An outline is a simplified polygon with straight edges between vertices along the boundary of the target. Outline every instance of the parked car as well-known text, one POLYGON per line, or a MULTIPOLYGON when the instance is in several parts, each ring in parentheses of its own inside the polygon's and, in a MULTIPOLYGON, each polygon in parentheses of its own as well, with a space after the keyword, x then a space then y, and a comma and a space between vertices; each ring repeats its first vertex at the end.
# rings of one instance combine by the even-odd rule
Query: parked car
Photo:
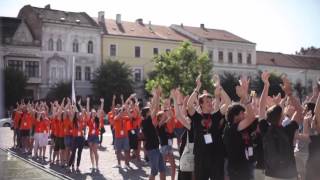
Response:
POLYGON ((11 127, 13 124, 13 122, 11 118, 3 118, 1 119, 0 120, 0 127, 11 127))

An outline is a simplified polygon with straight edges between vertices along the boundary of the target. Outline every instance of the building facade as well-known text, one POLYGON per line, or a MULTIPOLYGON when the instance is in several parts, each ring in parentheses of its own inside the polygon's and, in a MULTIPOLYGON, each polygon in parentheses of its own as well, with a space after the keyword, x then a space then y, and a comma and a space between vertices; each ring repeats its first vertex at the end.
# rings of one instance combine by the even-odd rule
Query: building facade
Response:
POLYGON ((214 72, 220 74, 224 72, 229 72, 240 75, 245 73, 245 74, 250 76, 256 73, 256 44, 244 39, 229 32, 224 30, 221 30, 206 28, 204 24, 200 24, 200 27, 196 27, 186 26, 182 24, 180 25, 171 25, 170 27, 179 33, 184 35, 191 39, 201 42, 203 47, 203 51, 208 53, 209 57, 213 62, 214 66, 214 72))
POLYGON ((72 77, 72 61, 75 57, 75 86, 76 94, 82 96, 91 95, 91 86, 90 81, 92 77, 92 73, 101 65, 101 30, 99 25, 90 17, 84 12, 69 12, 51 9, 49 4, 44 8, 33 7, 29 5, 25 5, 20 11, 18 17, 24 19, 26 23, 30 28, 32 33, 38 41, 40 41, 42 60, 40 63, 40 91, 38 97, 43 98, 46 96, 51 87, 53 87, 60 82, 70 82, 72 77))
POLYGON ((1 32, 0 59, 1 64, 1 68, 9 67, 24 72, 28 79, 27 84, 27 98, 39 98, 40 89, 42 72, 41 69, 41 64, 43 57, 41 52, 41 48, 40 41, 35 38, 31 31, 29 27, 24 20, 20 18, 4 17, 0 17, 1 32))
POLYGON ((104 12, 100 11, 98 17, 97 22, 103 27, 104 33, 102 43, 102 58, 104 61, 109 60, 117 60, 126 63, 132 68, 132 72, 134 83, 134 88, 137 93, 142 96, 143 91, 142 90, 144 81, 147 77, 148 73, 151 72, 154 67, 152 60, 155 56, 161 53, 168 52, 178 47, 184 41, 191 41, 198 54, 202 52, 202 45, 198 42, 178 33, 172 29, 166 26, 155 25, 150 23, 144 23, 142 19, 138 19, 134 22, 122 21, 120 13, 117 15, 115 20, 109 19, 104 19, 104 12))

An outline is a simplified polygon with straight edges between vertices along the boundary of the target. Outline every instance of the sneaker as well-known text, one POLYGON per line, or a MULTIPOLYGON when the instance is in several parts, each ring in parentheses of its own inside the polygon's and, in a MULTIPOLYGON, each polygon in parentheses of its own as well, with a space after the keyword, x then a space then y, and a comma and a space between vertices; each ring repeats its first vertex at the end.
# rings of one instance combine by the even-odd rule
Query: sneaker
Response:
POLYGON ((118 164, 114 166, 112 167, 114 168, 120 168, 122 167, 118 164))

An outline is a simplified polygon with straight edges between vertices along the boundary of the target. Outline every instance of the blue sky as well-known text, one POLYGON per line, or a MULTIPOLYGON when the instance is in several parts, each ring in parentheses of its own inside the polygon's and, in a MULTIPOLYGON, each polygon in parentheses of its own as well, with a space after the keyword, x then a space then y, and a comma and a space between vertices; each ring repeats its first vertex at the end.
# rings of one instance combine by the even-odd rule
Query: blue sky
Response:
POLYGON ((51 8, 68 11, 82 11, 86 12, 90 15, 96 17, 98 12, 104 10, 106 18, 114 18, 118 12, 122 15, 122 20, 133 21, 138 18, 143 18, 145 22, 151 21, 153 24, 166 25, 183 23, 185 25, 194 26, 198 26, 203 22, 207 28, 224 29, 257 44, 256 50, 289 53, 293 53, 301 47, 306 47, 311 46, 320 47, 320 1, 316 0, 225 0, 221 1, 211 0, 144 0, 91 0, 89 1, 75 0, 0 0, 0 16, 11 16, 15 17, 23 6, 28 4, 39 7, 43 7, 47 4, 51 4, 51 8))

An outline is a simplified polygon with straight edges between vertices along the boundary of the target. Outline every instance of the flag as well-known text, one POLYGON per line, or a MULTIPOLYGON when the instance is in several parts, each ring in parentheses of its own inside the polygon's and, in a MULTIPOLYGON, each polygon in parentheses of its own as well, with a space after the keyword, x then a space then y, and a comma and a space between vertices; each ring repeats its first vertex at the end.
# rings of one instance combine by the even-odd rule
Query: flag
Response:
POLYGON ((75 90, 74 80, 75 72, 74 73, 75 66, 74 68, 75 64, 75 58, 73 55, 72 64, 72 92, 71 99, 73 103, 76 103, 76 99, 75 90))

